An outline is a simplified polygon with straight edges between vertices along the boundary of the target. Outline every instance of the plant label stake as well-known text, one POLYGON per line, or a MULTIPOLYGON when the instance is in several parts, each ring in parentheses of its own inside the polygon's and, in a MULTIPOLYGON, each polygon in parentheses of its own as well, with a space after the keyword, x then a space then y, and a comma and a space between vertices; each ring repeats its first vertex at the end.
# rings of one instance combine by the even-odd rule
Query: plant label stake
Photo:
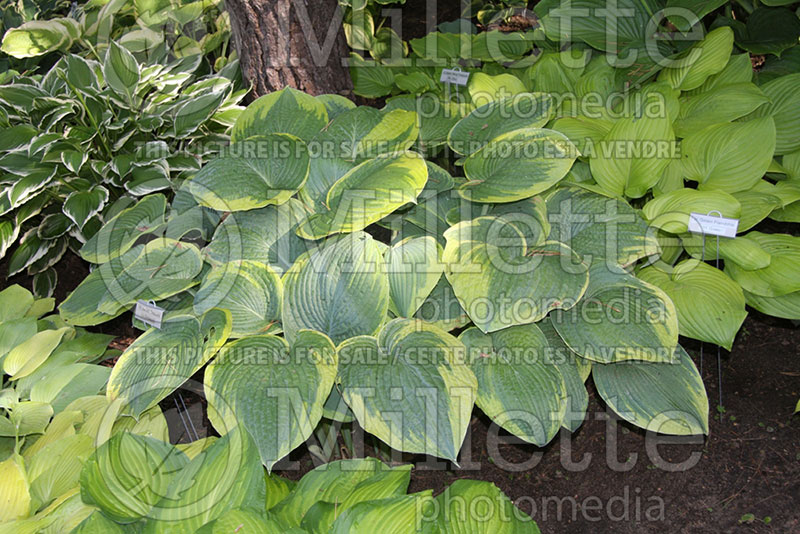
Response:
POLYGON ((138 300, 135 307, 134 314, 134 318, 139 320, 145 324, 160 329, 162 324, 163 317, 165 310, 156 305, 154 301, 150 301, 138 300))
MULTIPOLYGON (((706 235, 712 235, 716 236, 716 246, 715 267, 719 270, 720 237, 735 238, 738 228, 739 220, 722 217, 722 213, 717 210, 713 210, 704 215, 697 213, 690 213, 688 228, 689 231, 696 234, 701 234, 702 238, 701 261, 705 261, 705 247, 706 235)), ((723 401, 721 367, 721 349, 717 344, 718 391, 719 399, 719 406, 721 409, 723 401)), ((700 347, 700 373, 702 378, 703 362, 703 354, 704 344, 701 340, 700 347)))
POLYGON ((440 82, 446 83, 449 89, 449 84, 453 84, 462 86, 466 86, 470 73, 463 71, 459 66, 452 69, 445 68, 441 71, 440 82))

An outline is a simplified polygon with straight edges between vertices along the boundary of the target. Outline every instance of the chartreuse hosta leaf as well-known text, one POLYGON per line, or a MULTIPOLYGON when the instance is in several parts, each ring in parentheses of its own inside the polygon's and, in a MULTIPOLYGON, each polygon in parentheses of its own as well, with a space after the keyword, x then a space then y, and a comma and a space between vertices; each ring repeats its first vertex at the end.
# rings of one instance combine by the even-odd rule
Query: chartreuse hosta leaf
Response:
POLYGON ((527 89, 520 79, 514 75, 505 73, 496 75, 491 75, 481 72, 475 72, 470 77, 467 87, 473 105, 480 107, 490 102, 506 97, 526 93, 527 89))
POLYGON ((659 79, 670 83, 674 88, 686 91, 694 89, 702 85, 709 76, 716 74, 724 69, 730 57, 733 47, 734 36, 731 28, 723 26, 708 33, 703 40, 696 43, 671 65, 665 68, 661 73, 659 79))
POLYGON ((3 482, 0 492, 0 519, 4 522, 27 517, 30 513, 31 497, 23 458, 15 453, 0 463, 0 472, 3 482))
POLYGON ((598 391, 605 402, 622 418, 642 428, 666 434, 681 435, 708 434, 708 400, 702 379, 690 357, 679 344, 675 349, 673 360, 659 363, 646 362, 597 364, 592 367, 592 375, 598 391))
POLYGON ((418 143, 422 149, 437 147, 444 144, 453 125, 460 120, 462 115, 459 106, 454 103, 448 103, 430 95, 426 96, 402 95, 387 99, 385 110, 389 111, 397 109, 416 112, 419 129, 418 143))
POLYGON ((200 530, 212 534, 225 534, 233 532, 250 532, 256 534, 282 534, 284 530, 281 525, 261 512, 253 510, 232 509, 224 513, 208 526, 200 530))
POLYGON ((83 434, 64 435, 32 456, 26 466, 28 479, 30 483, 31 495, 36 502, 46 505, 78 485, 80 472, 85 462, 95 449, 95 444, 90 436, 83 434))
POLYGON ((553 130, 538 128, 524 128, 499 135, 491 140, 484 147, 468 156, 464 163, 464 171, 468 181, 459 187, 459 192, 463 197, 475 202, 511 202, 527 198, 545 191, 564 178, 578 155, 577 149, 564 134, 553 130))
POLYGON ((335 348, 329 337, 316 331, 302 330, 297 332, 291 348, 284 338, 271 335, 250 336, 230 343, 223 348, 221 354, 207 369, 205 383, 210 405, 214 408, 228 429, 237 423, 253 436, 263 463, 268 469, 307 439, 321 418, 325 401, 329 395, 336 376, 337 364, 335 348))
POLYGON ((558 241, 546 241, 542 235, 531 241, 518 229, 518 222, 504 216, 487 216, 459 223, 446 231, 444 235, 447 241, 443 256, 447 277, 461 305, 478 328, 485 332, 491 332, 515 325, 531 323, 540 320, 551 310, 572 307, 583 295, 589 282, 587 267, 572 249, 558 241))
POLYGON ((793 73, 774 79, 764 84, 760 87, 771 101, 755 111, 754 115, 760 117, 771 116, 775 122, 776 136, 775 155, 789 154, 800 149, 800 88, 800 73, 793 73))
POLYGON ((316 136, 311 144, 313 157, 338 158, 357 163, 386 153, 401 152, 410 148, 417 139, 419 132, 416 112, 397 109, 386 112, 370 107, 362 106, 355 109, 341 113, 321 132, 316 136))
POLYGON ((438 508, 437 522, 440 534, 539 534, 540 531, 535 522, 526 514, 514 506, 513 502, 496 486, 490 482, 463 479, 456 481, 437 496, 438 508))
POLYGON ((738 218, 741 212, 741 205, 735 197, 723 191, 700 191, 693 189, 683 188, 658 196, 643 206, 642 213, 652 226, 670 233, 683 233, 687 231, 690 217, 692 213, 699 213, 704 214, 718 211, 722 217, 733 218, 738 218))
POLYGON ((384 321, 389 305, 389 286, 381 249, 371 236, 363 232, 358 232, 332 238, 321 243, 319 247, 300 257, 285 274, 282 280, 284 285, 282 315, 283 328, 290 342, 300 329, 311 329, 325 333, 337 344, 353 336, 376 333, 384 321))
POLYGON ((247 260, 236 260, 212 268, 206 275, 196 293, 194 303, 194 312, 202 314, 214 308, 229 310, 232 320, 231 336, 238 337, 254 334, 277 332, 280 328, 280 310, 283 290, 279 275, 268 264, 247 260))
POLYGON ((589 275, 589 286, 583 299, 569 311, 556 310, 551 316, 553 325, 567 345, 580 356, 596 362, 606 363, 624 360, 641 360, 657 362, 670 361, 678 341, 678 317, 674 305, 665 292, 659 288, 636 278, 618 267, 600 261, 592 265, 589 275))
POLYGON ((745 300, 741 287, 722 272, 707 264, 694 259, 688 259, 676 265, 670 274, 652 266, 641 270, 637 275, 641 279, 662 289, 670 298, 675 306, 678 316, 679 331, 681 335, 720 345, 730 351, 735 337, 747 314, 745 307, 745 300))
POLYGON ((769 101, 768 97, 755 84, 748 82, 720 86, 710 91, 688 96, 684 96, 681 100, 680 112, 674 124, 675 134, 679 137, 684 137, 713 124, 726 123, 747 115, 769 101))
POLYGON ((628 265, 643 257, 655 254, 658 250, 658 243, 654 234, 636 210, 623 200, 610 198, 576 188, 561 188, 547 198, 547 211, 551 229, 548 239, 565 243, 583 257, 588 265, 596 258, 605 258, 622 265, 628 265))
POLYGON ((263 509, 265 491, 264 472, 253 441, 246 432, 235 429, 219 439, 187 463, 172 479, 162 497, 152 509, 142 529, 143 534, 171 534, 181 532, 196 532, 200 527, 221 517, 231 510, 244 509, 256 511, 263 509))
POLYGON ((759 232, 751 232, 746 235, 747 239, 753 241, 764 251, 770 255, 770 261, 768 265, 762 268, 747 270, 733 260, 725 263, 725 272, 747 292, 766 297, 780 297, 800 290, 800 279, 797 275, 797 267, 800 260, 800 238, 784 234, 766 234, 759 232))
POLYGON ((433 236, 425 236, 414 238, 407 238, 389 248, 386 253, 386 267, 390 289, 391 303, 397 316, 411 318, 420 307, 436 285, 444 271, 444 266, 441 261, 442 249, 433 236))
POLYGON ((748 235, 738 236, 734 239, 717 238, 716 236, 705 236, 705 244, 701 234, 682 234, 679 239, 683 247, 693 258, 705 261, 710 261, 722 259, 727 263, 734 263, 741 268, 747 271, 765 268, 771 263, 771 254, 761 247, 757 241, 750 239, 748 235), (719 255, 717 255, 717 244, 719 248, 719 255))
POLYGON ((187 457, 172 446, 159 440, 125 432, 121 432, 114 435, 99 447, 85 463, 80 475, 81 497, 85 503, 96 506, 107 516, 119 523, 131 523, 149 514, 166 492, 172 479, 189 461, 187 457))
POLYGON ((535 324, 510 327, 490 334, 485 334, 473 327, 464 331, 459 337, 468 350, 468 362, 478 381, 478 394, 476 403, 481 410, 500 426, 523 440, 541 447, 551 441, 561 426, 567 406, 567 392, 565 382, 558 368, 544 358, 549 346, 547 338, 535 324))
POLYGON ((329 534, 368 534, 378 531, 387 534, 403 534, 413 532, 417 532, 421 534, 434 534, 439 531, 434 523, 421 523, 420 515, 431 514, 434 507, 431 489, 416 494, 406 495, 371 501, 362 502, 345 511, 332 526, 329 534))
POLYGON ((175 316, 164 321, 160 329, 150 328, 125 350, 113 368, 107 387, 106 394, 112 400, 120 399, 125 406, 125 411, 137 417, 177 389, 206 363, 224 344, 231 332, 231 314, 226 310, 212 309, 200 318, 188 315, 175 316))
POLYGON ((744 291, 745 298, 748 305, 763 313, 777 317, 794 320, 800 320, 800 291, 798 291, 775 297, 768 297, 744 291))
POLYGON ((386 324, 377 337, 360 336, 349 339, 339 346, 339 374, 343 397, 352 410, 361 426, 396 450, 432 455, 455 461, 466 432, 477 389, 477 381, 465 361, 465 347, 461 342, 441 329, 422 321, 398 318, 386 324))
POLYGON ((45 362, 50 355, 63 340, 68 340, 74 337, 76 331, 71 327, 62 327, 64 328, 44 330, 23 341, 10 350, 2 361, 4 371, 13 380, 29 375, 45 362))
POLYGON ((425 185, 428 177, 428 171, 424 160, 419 154, 412 152, 398 152, 383 155, 360 164, 349 171, 331 186, 327 193, 325 204, 328 211, 310 216, 305 223, 298 228, 297 234, 306 239, 318 239, 336 233, 346 233, 361 230, 385 217, 409 202, 413 203, 425 185))
POLYGON ((466 155, 472 154, 500 135, 522 128, 543 128, 552 117, 554 112, 552 99, 549 94, 539 93, 523 93, 515 96, 502 98, 485 104, 475 109, 454 125, 447 136, 447 140, 449 147, 459 154, 466 155))
POLYGON ((253 102, 243 111, 237 120, 231 133, 232 142, 242 141, 252 136, 276 133, 283 133, 290 134, 305 141, 309 141, 328 123, 329 117, 324 103, 320 100, 303 92, 290 87, 264 95, 253 102))
POLYGON ((109 220, 105 222, 98 232, 93 235, 83 246, 80 250, 81 257, 85 260, 94 263, 105 263, 128 251, 140 236, 149 232, 153 232, 164 223, 164 218, 166 207, 166 198, 160 194, 155 194, 143 198, 134 205, 123 210, 109 220))
MULTIPOLYGON (((590 162, 591 173, 597 182, 605 191, 616 196, 624 195, 633 198, 639 198, 657 183, 665 168, 676 155, 675 140, 669 116, 665 113, 661 113, 656 116, 645 114, 619 118, 598 145, 593 147, 590 162)), ((658 95, 651 95, 647 98, 654 98, 658 95)))
POLYGON ((681 160, 684 176, 687 180, 696 181, 700 190, 721 190, 731 193, 751 189, 764 175, 770 165, 775 148, 775 126, 771 117, 762 117, 743 122, 716 124, 690 134, 681 142, 681 160))
POLYGON ((277 271, 282 272, 288 269, 301 254, 314 247, 313 244, 297 236, 295 232, 297 225, 304 221, 308 213, 298 200, 291 199, 284 204, 245 211, 231 213, 217 227, 210 242, 203 251, 205 259, 214 265, 240 260, 248 260, 267 264, 277 271))

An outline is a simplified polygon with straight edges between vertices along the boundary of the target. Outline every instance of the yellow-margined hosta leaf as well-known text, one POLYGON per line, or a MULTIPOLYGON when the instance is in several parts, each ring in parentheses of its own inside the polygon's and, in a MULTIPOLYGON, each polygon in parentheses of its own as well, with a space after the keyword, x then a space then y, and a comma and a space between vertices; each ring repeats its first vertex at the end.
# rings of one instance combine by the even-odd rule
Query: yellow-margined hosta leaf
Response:
POLYGON ((474 202, 511 202, 531 197, 548 189, 565 177, 578 155, 577 149, 563 133, 541 128, 524 128, 502 134, 490 140, 486 146, 468 156, 464 163, 464 171, 468 180, 460 186, 458 190, 462 197, 474 202))
POLYGON ((565 382, 558 368, 545 358, 550 347, 547 339, 535 323, 521 326, 513 326, 487 335, 473 327, 464 331, 459 337, 468 350, 468 362, 478 381, 478 395, 475 404, 497 424, 521 439, 541 447, 550 442, 559 430, 567 408, 567 392, 565 382))
POLYGON ((583 299, 569 311, 556 310, 551 316, 553 325, 567 345, 580 356, 596 362, 606 363, 624 360, 641 360, 658 362, 669 361, 678 342, 678 318, 674 305, 664 291, 638 279, 619 268, 600 261, 592 265, 589 274, 589 286, 583 299))
POLYGON ((444 266, 441 261, 442 249, 433 236, 425 236, 414 238, 407 238, 388 249, 386 253, 387 271, 391 297, 394 310, 398 316, 410 318, 420 307, 436 285, 444 271, 444 266))
POLYGON ((251 336, 227 344, 206 372, 205 386, 209 401, 227 428, 217 428, 222 434, 237 423, 253 437, 263 463, 270 471, 273 465, 305 441, 311 434, 321 418, 325 401, 330 393, 336 376, 337 364, 335 347, 328 336, 314 331, 302 330, 296 333, 292 347, 282 338, 272 335, 251 336))
POLYGON ((671 273, 664 272, 655 267, 648 267, 640 271, 637 275, 641 279, 662 289, 672 300, 678 315, 679 331, 681 335, 722 346, 730 351, 735 337, 747 314, 745 310, 745 300, 741 287, 719 270, 695 259, 688 259, 678 264, 671 273))
POLYGON ((447 242, 443 256, 446 267, 446 275, 461 305, 478 328, 485 332, 491 332, 514 325, 531 323, 542 319, 551 309, 569 309, 583 296, 589 280, 587 267, 573 250, 560 242, 548 241, 541 235, 534 241, 529 241, 518 228, 519 221, 502 216, 487 216, 459 223, 444 233, 447 242))
POLYGON ((328 114, 323 102, 312 96, 291 87, 287 87, 281 90, 264 95, 253 102, 243 111, 237 120, 231 133, 232 142, 241 141, 253 136, 280 133, 290 134, 307 142, 316 135, 328 122, 328 114))
POLYGON ((602 398, 619 416, 639 427, 664 434, 683 435, 708 434, 708 400, 702 379, 690 357, 682 347, 676 346, 673 361, 657 363, 643 362, 625 362, 594 365, 592 369, 593 379, 602 398))
POLYGON ((311 329, 325 333, 337 344, 353 336, 375 333, 385 319, 390 298, 382 251, 372 237, 362 232, 331 238, 321 243, 319 247, 300 257, 282 278, 284 287, 282 312, 283 328, 290 343, 300 329, 311 329))
POLYGON ((352 410, 361 426, 396 450, 431 455, 455 461, 466 433, 477 388, 477 380, 464 360, 465 348, 461 342, 441 329, 422 321, 398 318, 386 324, 376 338, 369 336, 354 337, 339 345, 340 377, 343 397, 352 410))

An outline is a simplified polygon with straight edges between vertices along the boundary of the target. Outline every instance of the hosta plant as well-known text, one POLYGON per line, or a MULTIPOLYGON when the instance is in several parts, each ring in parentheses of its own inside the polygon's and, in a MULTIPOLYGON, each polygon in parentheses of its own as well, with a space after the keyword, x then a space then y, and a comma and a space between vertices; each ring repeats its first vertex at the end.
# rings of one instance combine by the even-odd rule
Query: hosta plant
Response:
MULTIPOLYGON (((635 262, 659 252, 658 239, 628 202, 565 184, 578 152, 564 134, 543 127, 551 118, 537 114, 507 132, 500 114, 488 116, 485 130, 495 136, 480 140, 464 161, 465 179, 409 150, 420 134, 414 111, 355 107, 343 99, 285 89, 252 102, 232 128, 232 145, 183 184, 181 191, 220 219, 207 242, 162 236, 170 224, 163 197, 151 194, 110 220, 79 252, 99 264, 59 308, 64 321, 77 325, 100 324, 132 308, 138 300, 154 300, 166 310, 161 327, 148 329, 121 355, 108 382, 107 395, 135 417, 150 408, 202 368, 211 423, 222 434, 234 426, 246 430, 268 470, 309 437, 322 418, 354 417, 363 428, 397 450, 457 459, 474 404, 509 432, 542 447, 563 427, 574 430, 580 425, 587 406, 586 380, 592 376, 604 400, 625 419, 648 429, 675 434, 702 434, 708 431, 708 404, 700 375, 678 342, 679 314, 666 291, 630 273, 635 262)), ((450 130, 451 143, 477 119, 472 114, 450 130)), ((522 101, 547 100, 546 95, 524 94, 522 101)), ((200 229, 210 220, 198 218, 191 221, 200 229)))
MULTIPOLYGON (((208 75, 201 67, 201 56, 193 56, 164 63, 141 63, 130 50, 112 41, 102 62, 65 54, 45 75, 15 77, 0 87, 0 121, 4 127, 0 151, 0 215, 0 257, 7 256, 9 276, 22 272, 38 276, 34 287, 52 289, 55 271, 51 268, 69 248, 76 250, 108 221, 143 197, 157 191, 171 199, 181 181, 198 170, 206 159, 228 141, 226 133, 240 109, 237 104, 244 93, 234 90, 235 65, 218 75, 208 75)), ((183 214, 191 210, 193 204, 179 201, 172 207, 183 214)))

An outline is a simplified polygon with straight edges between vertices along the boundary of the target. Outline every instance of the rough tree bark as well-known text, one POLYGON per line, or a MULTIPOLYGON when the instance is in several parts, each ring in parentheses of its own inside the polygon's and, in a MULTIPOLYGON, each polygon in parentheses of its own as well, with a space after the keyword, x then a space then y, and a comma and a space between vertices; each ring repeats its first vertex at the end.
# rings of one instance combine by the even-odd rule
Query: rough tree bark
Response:
POLYGON ((342 64, 348 53, 345 37, 342 29, 342 16, 336 0, 226 0, 226 6, 231 20, 233 43, 238 53, 244 79, 253 86, 252 96, 256 97, 289 86, 302 90, 313 95, 333 93, 351 96, 352 84, 347 67, 342 64))

